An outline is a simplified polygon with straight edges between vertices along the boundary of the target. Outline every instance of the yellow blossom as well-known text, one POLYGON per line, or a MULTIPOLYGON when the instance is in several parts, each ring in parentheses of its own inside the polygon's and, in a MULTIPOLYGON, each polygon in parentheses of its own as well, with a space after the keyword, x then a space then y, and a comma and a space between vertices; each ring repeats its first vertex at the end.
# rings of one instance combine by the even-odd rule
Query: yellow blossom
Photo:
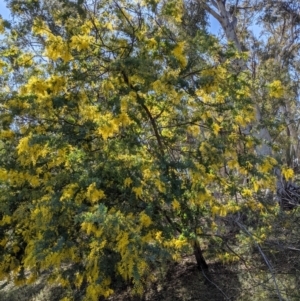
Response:
POLYGON ((86 195, 89 200, 93 203, 98 201, 106 197, 103 191, 96 188, 96 183, 93 183, 88 187, 86 195))
POLYGON ((179 210, 180 208, 180 204, 175 198, 172 203, 173 210, 179 210))
POLYGON ((132 183, 132 179, 128 177, 124 180, 124 185, 125 187, 129 187, 132 183))
POLYGON ((140 215, 140 222, 143 226, 148 227, 152 222, 151 218, 145 213, 143 211, 140 215))
POLYGON ((73 36, 71 39, 71 43, 70 45, 72 49, 76 48, 79 51, 88 49, 90 45, 94 42, 94 38, 85 34, 86 35, 81 35, 73 36))
POLYGON ((182 67, 185 67, 187 63, 187 61, 185 57, 183 51, 184 53, 184 50, 185 42, 179 42, 175 48, 174 48, 172 52, 175 57, 180 63, 182 67))
POLYGON ((140 187, 133 187, 132 190, 135 194, 137 198, 141 198, 142 196, 142 191, 143 193, 142 186, 138 186, 140 187))
POLYGON ((243 197, 251 197, 252 195, 252 191, 250 189, 246 188, 244 188, 241 193, 243 197))
POLYGON ((270 97, 279 98, 281 98, 282 97, 284 93, 284 89, 280 80, 276 80, 269 84, 269 91, 270 97))
POLYGON ((217 123, 213 123, 212 127, 213 131, 214 134, 217 135, 218 135, 219 132, 221 128, 217 123))
POLYGON ((293 169, 287 167, 283 167, 282 170, 282 174, 285 178, 287 180, 292 179, 294 177, 294 173, 293 169))

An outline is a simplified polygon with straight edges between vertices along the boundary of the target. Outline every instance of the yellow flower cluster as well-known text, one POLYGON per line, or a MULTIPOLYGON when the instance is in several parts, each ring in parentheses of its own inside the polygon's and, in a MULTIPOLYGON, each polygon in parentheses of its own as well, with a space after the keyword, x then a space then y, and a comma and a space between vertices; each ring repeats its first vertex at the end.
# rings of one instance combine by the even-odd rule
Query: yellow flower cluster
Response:
POLYGON ((269 84, 269 93, 270 97, 279 98, 281 98, 284 94, 284 88, 280 80, 276 80, 269 84))
POLYGON ((70 61, 73 58, 70 52, 69 53, 68 45, 63 41, 62 37, 58 36, 50 35, 49 35, 44 55, 54 61, 60 58, 61 58, 66 62, 70 61))
POLYGON ((88 49, 91 44, 94 43, 94 38, 91 36, 84 34, 86 35, 77 35, 72 37, 71 40, 70 46, 72 49, 76 49, 79 51, 85 50, 88 49))
POLYGON ((284 168, 283 166, 281 173, 282 171, 282 175, 286 178, 284 179, 289 180, 293 178, 294 177, 294 173, 293 169, 289 168, 285 166, 284 168))
POLYGON ((152 222, 151 218, 144 212, 143 211, 140 215, 140 224, 141 222, 142 226, 147 227, 149 227, 152 222))
POLYGON ((88 187, 86 195, 88 199, 89 200, 93 203, 94 203, 104 198, 105 198, 105 194, 103 190, 100 190, 96 188, 96 183, 93 183, 88 187))
POLYGON ((184 55, 184 50, 185 42, 179 42, 176 46, 172 52, 175 57, 179 62, 182 67, 185 67, 187 64, 187 60, 185 56, 184 55))

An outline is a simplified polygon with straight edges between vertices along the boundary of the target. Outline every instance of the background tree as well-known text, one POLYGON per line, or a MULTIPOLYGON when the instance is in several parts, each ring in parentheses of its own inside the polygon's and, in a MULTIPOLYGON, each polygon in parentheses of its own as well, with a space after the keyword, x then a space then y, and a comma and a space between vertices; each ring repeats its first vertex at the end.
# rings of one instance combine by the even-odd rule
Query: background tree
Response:
MULTIPOLYGON (((257 154, 264 156, 268 155, 274 157, 277 161, 292 169, 294 173, 298 173, 299 144, 298 107, 298 73, 297 69, 299 53, 298 39, 299 35, 299 4, 293 1, 200 1, 208 13, 218 20, 228 41, 232 41, 239 51, 248 53, 249 57, 247 63, 242 63, 242 68, 249 70, 252 74, 251 88, 252 92, 252 103, 256 110, 256 120, 251 126, 252 133, 262 141, 261 147, 256 149, 257 154)), ((292 234, 295 230, 295 225, 298 216, 297 211, 290 213, 282 212, 270 223, 274 229, 265 248, 269 254, 276 252, 277 256, 270 255, 274 260, 273 272, 279 276, 283 283, 289 282, 288 278, 280 274, 290 266, 281 257, 289 258, 291 262, 297 261, 297 244, 292 234), (286 252, 290 256, 285 256, 282 252, 286 252), (285 262, 284 268, 281 262, 285 262), (274 240, 274 236, 279 238, 274 240), (289 249, 288 244, 293 250, 289 249), (280 236, 284 232, 284 236, 280 236)), ((283 173, 276 169, 277 179, 277 194, 270 198, 271 203, 279 201, 283 210, 290 210, 299 206, 299 189, 298 182, 286 179, 285 167, 283 173)), ((291 277, 296 276, 300 270, 296 267, 291 277)), ((261 202, 267 201, 266 196, 262 196, 261 202)), ((283 299, 277 289, 279 299, 283 299)))
POLYGON ((285 125, 289 137, 288 150, 282 151, 287 157, 281 158, 288 166, 293 167, 292 161, 297 158, 298 146, 297 125, 294 120, 298 119, 295 115, 298 97, 296 73, 294 67, 297 63, 298 46, 297 42, 299 27, 297 16, 299 5, 292 1, 208 1, 202 6, 214 17, 220 22, 228 41, 232 41, 239 51, 246 51, 250 55, 248 63, 242 66, 252 72, 253 82, 253 91, 256 92, 252 97, 253 104, 256 108, 257 122, 255 129, 259 138, 265 140, 265 145, 258 150, 263 156, 272 155, 278 160, 280 155, 273 147, 280 135, 285 125), (271 115, 275 117, 273 121, 269 120, 271 115), (281 121, 282 127, 278 126, 281 121), (258 76, 257 72, 262 72, 258 76))

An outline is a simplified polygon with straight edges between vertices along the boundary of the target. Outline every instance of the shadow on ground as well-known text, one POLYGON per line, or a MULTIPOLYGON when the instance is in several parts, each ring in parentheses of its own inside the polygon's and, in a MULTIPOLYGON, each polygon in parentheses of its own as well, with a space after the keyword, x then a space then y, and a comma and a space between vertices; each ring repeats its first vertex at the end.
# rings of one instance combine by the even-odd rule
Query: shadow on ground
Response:
MULTIPOLYGON (((235 274, 227 270, 224 266, 216 264, 210 266, 210 273, 205 275, 198 270, 193 257, 186 257, 179 263, 174 263, 170 266, 166 275, 162 277, 158 277, 156 282, 148 286, 143 297, 132 297, 127 289, 120 291, 115 295, 108 299, 114 301, 181 301, 211 301, 236 300, 235 296, 239 290, 239 282, 235 274)), ((62 298, 64 290, 60 287, 49 286, 45 284, 45 277, 42 277, 37 284, 18 287, 14 286, 11 282, 0 282, 0 300, 7 301, 58 301, 62 298)))
POLYGON ((131 297, 128 292, 121 292, 109 299, 112 301, 192 301, 207 301, 238 300, 236 297, 240 289, 238 278, 232 271, 227 270, 225 266, 218 264, 211 264, 209 273, 204 274, 198 270, 194 257, 186 257, 179 263, 172 264, 164 278, 159 280, 148 288, 143 297, 131 297))

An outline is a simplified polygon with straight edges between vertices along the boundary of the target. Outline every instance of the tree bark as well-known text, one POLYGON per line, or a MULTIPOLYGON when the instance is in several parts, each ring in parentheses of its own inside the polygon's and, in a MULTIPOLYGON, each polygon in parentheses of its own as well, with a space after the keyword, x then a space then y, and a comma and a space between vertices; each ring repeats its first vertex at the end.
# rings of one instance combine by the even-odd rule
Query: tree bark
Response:
POLYGON ((196 239, 193 243, 194 254, 197 262, 198 269, 202 271, 205 270, 207 271, 208 270, 208 266, 203 256, 203 253, 199 243, 196 239))
MULTIPOLYGON (((242 52, 241 44, 236 33, 237 20, 234 14, 229 12, 226 8, 226 2, 221 0, 212 0, 206 1, 202 0, 198 0, 203 4, 205 9, 219 22, 223 29, 226 36, 227 40, 233 43, 238 51, 242 52)), ((265 156, 271 156, 272 152, 271 147, 268 145, 271 141, 271 137, 267 128, 265 127, 259 129, 255 136, 262 142, 261 146, 256 149, 258 155, 265 156)), ((237 60, 235 63, 237 70, 241 71, 246 69, 247 67, 245 62, 241 60, 237 60)), ((261 115, 260 110, 258 104, 253 102, 256 113, 256 124, 259 124, 261 120, 261 115)))

